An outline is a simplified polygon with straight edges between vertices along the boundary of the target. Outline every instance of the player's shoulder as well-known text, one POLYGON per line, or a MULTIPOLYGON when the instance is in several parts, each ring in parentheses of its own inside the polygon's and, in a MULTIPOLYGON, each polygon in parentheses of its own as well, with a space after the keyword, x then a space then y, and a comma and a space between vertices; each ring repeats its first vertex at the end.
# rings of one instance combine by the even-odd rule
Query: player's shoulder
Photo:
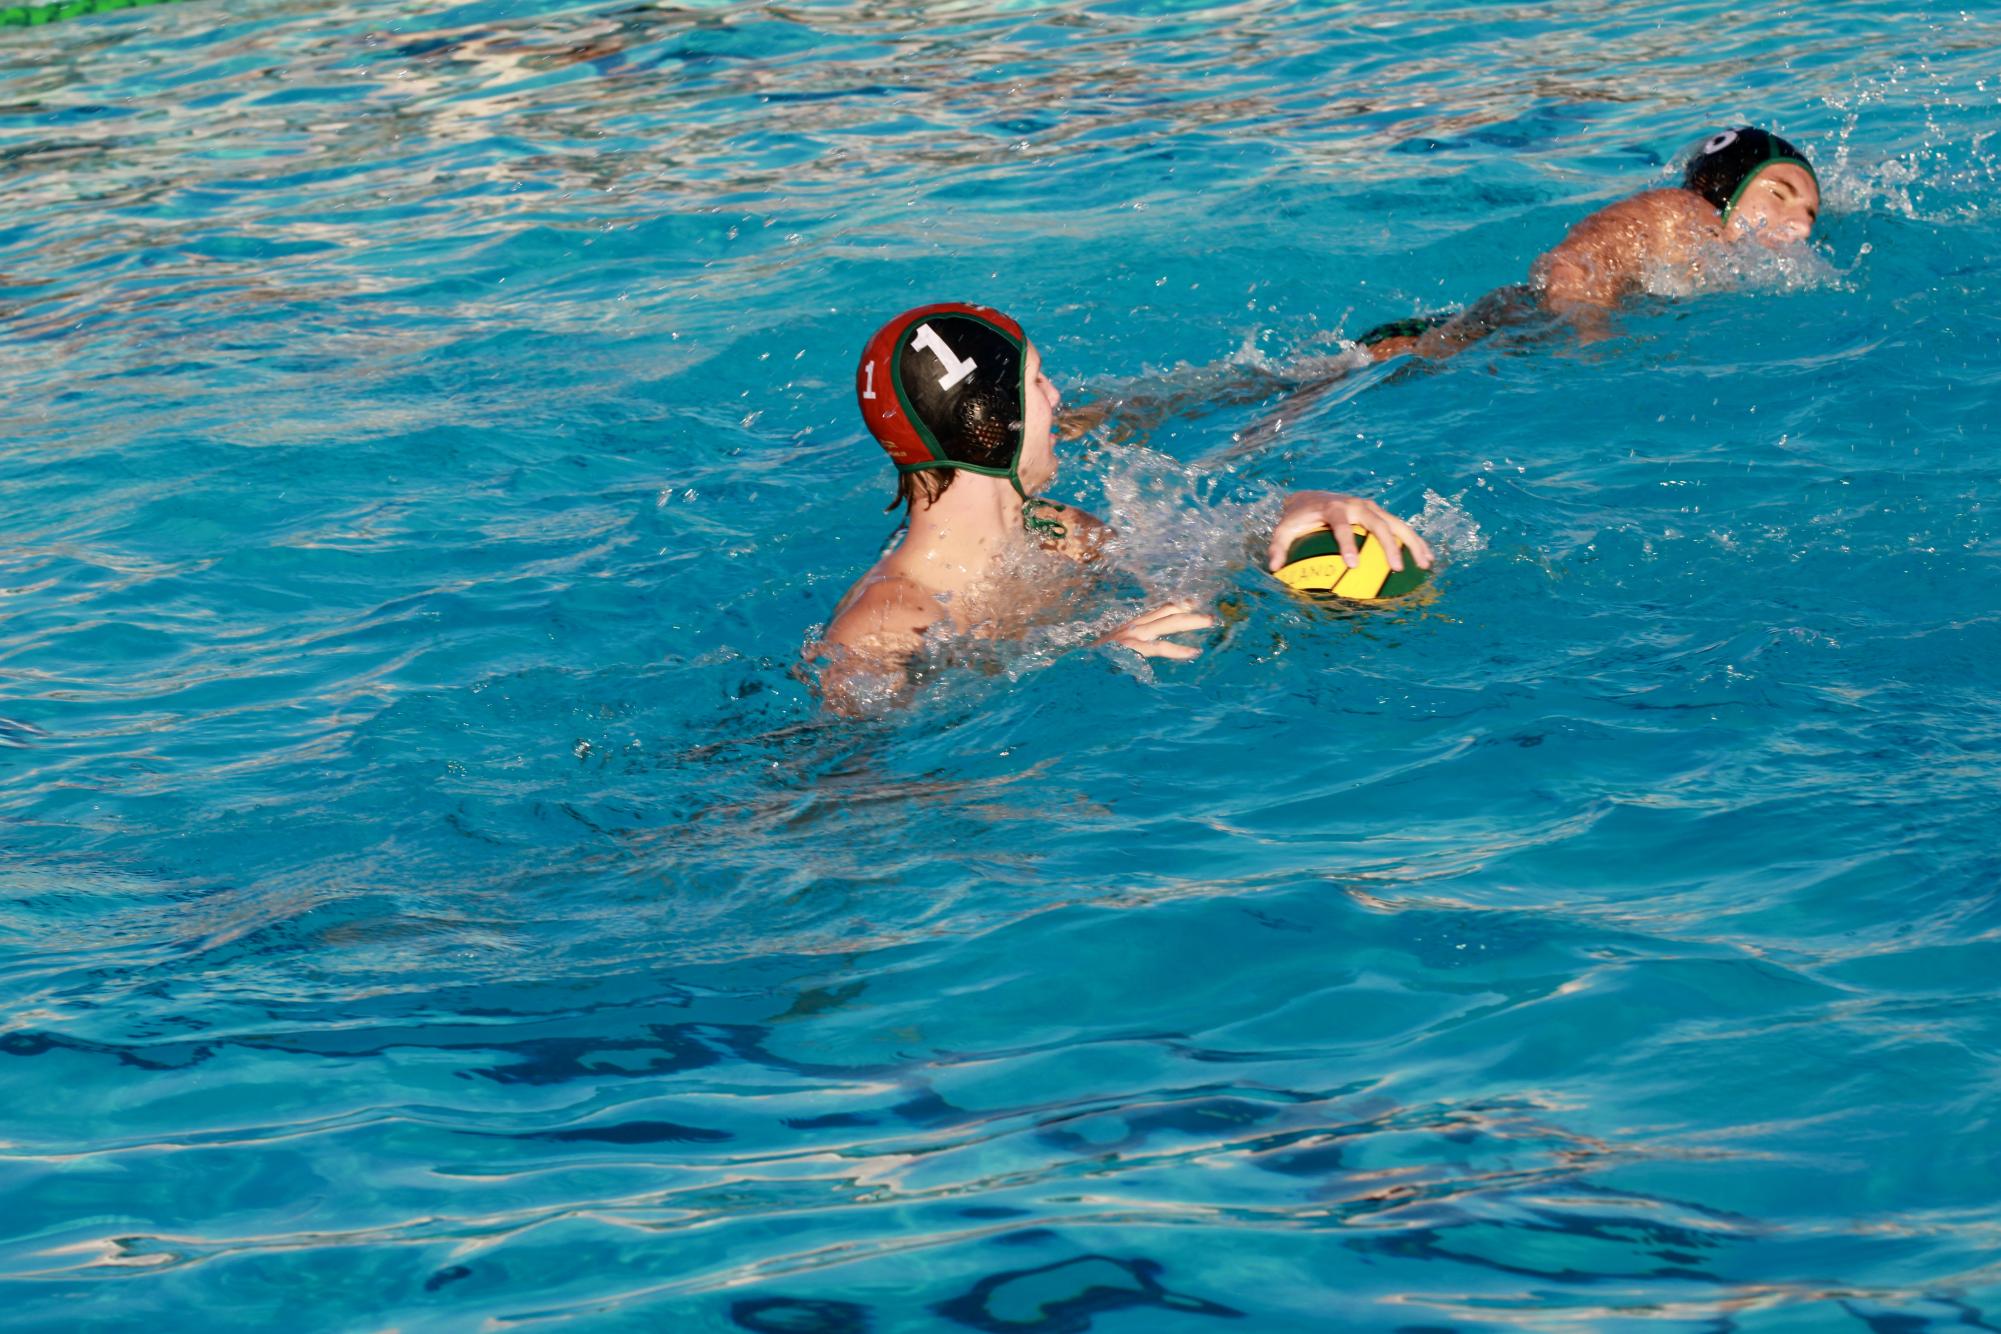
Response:
POLYGON ((896 700, 910 687, 903 668, 922 647, 924 632, 945 615, 943 604, 918 582, 900 574, 876 570, 859 583, 843 598, 821 639, 806 646, 805 659, 818 672, 818 684, 827 707, 837 714, 860 717, 896 700))
POLYGON ((936 596, 915 580, 894 572, 871 572, 842 599, 823 637, 826 644, 852 647, 889 640, 917 638, 945 613, 936 596))
POLYGON ((1678 187, 1665 187, 1640 193, 1623 202, 1632 213, 1659 224, 1713 226, 1718 222, 1718 212, 1715 206, 1693 191, 1678 187))
POLYGON ((1665 187, 1641 192, 1606 205, 1590 215, 1579 225, 1596 228, 1611 225, 1653 225, 1665 222, 1715 221, 1716 209, 1700 196, 1680 187, 1665 187))

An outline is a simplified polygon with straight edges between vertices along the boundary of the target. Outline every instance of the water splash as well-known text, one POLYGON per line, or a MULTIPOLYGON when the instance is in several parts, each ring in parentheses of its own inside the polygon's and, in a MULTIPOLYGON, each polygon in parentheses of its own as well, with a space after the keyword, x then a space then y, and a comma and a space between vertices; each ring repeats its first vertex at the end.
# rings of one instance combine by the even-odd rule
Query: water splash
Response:
POLYGON ((1109 556, 1114 565, 1142 585, 1151 599, 1207 601, 1219 593, 1230 574, 1252 559, 1261 534, 1268 534, 1277 514, 1277 496, 1262 488, 1247 493, 1231 474, 1179 462, 1149 448, 1131 446, 1104 460, 1102 483, 1108 518, 1120 534, 1109 556))
POLYGON ((1991 216, 2001 176, 2001 155, 1995 151, 1996 129, 1966 127, 1968 116, 1991 123, 2001 100, 2001 84, 1984 58, 1970 67, 1948 56, 1919 56, 1857 79, 1853 87, 1828 96, 1825 103, 1842 117, 1831 160, 1821 173, 1824 198, 1830 210, 1845 213, 1883 212, 1910 220, 1940 223, 1975 221, 1991 216), (1914 130, 1897 123, 1915 117, 1914 130))
POLYGON ((1441 560, 1467 560, 1485 551, 1489 541, 1477 520, 1460 504, 1465 494, 1463 490, 1449 498, 1431 489, 1425 489, 1423 509, 1409 523, 1431 544, 1441 560))

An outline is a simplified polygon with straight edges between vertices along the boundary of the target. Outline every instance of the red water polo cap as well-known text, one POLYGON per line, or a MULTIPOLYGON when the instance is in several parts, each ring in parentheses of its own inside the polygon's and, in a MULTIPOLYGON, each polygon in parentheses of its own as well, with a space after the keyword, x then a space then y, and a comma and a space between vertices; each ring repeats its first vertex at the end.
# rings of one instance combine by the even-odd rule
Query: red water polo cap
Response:
POLYGON ((972 304, 947 302, 909 309, 882 326, 867 342, 857 371, 856 392, 866 426, 902 471, 952 467, 1012 479, 1023 439, 1027 336, 1016 322, 997 310, 972 304))

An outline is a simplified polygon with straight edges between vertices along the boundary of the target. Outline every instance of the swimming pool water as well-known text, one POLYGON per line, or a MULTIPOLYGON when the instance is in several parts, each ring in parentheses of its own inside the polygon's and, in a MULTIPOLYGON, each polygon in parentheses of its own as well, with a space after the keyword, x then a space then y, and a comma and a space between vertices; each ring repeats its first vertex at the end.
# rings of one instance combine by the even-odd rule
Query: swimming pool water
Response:
POLYGON ((0 415, 0 1295, 9 1328, 916 1330, 1948 1329, 2001 1323, 2001 951, 1996 412, 2001 396, 1995 15, 1985 7, 1667 3, 574 4, 199 0, 0 33, 0 415), (1313 401, 1224 403, 1068 448, 1058 490, 1126 523, 1132 598, 1198 593, 1230 613, 1199 662, 1148 667, 1045 637, 934 679, 900 716, 829 723, 793 671, 801 646, 887 536, 888 472, 853 410, 852 359, 877 323, 919 300, 977 299, 1019 316, 1072 403, 1309 364, 1370 323, 1466 301, 1509 281, 1590 208, 1659 182, 1698 133, 1745 119, 1774 125, 1815 156, 1828 196, 1813 261, 1621 315, 1608 340, 1494 343, 1434 370, 1372 368, 1313 401), (1448 554, 1432 602, 1345 620, 1302 607, 1244 564, 1246 505, 1292 485, 1361 490, 1422 521, 1448 554))

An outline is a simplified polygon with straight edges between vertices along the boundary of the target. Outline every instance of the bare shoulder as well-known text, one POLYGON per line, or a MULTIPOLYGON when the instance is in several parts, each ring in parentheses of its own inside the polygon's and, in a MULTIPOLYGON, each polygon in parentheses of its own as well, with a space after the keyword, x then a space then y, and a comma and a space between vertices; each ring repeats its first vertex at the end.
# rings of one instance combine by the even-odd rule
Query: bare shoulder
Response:
POLYGON ((912 579, 900 574, 871 571, 840 600, 821 644, 894 656, 914 651, 924 631, 944 615, 944 609, 937 598, 912 579))
POLYGON ((1698 238, 1716 230, 1716 210, 1698 195, 1679 187, 1646 191, 1605 206, 1574 225, 1561 243, 1536 261, 1531 279, 1553 305, 1577 304, 1610 306, 1638 285, 1646 264, 1681 261, 1698 238))
POLYGON ((1686 238, 1717 233, 1721 227, 1717 208, 1699 195, 1687 189, 1676 187, 1647 191, 1622 202, 1632 217, 1663 240, 1686 238))
POLYGON ((1665 229, 1681 229, 1689 226, 1714 225, 1717 211, 1698 195, 1682 188, 1664 188, 1643 192, 1604 206, 1573 225, 1566 237, 1566 244, 1623 237, 1635 240, 1658 234, 1665 229))
POLYGON ((922 646, 924 632, 946 614, 938 599, 913 580, 898 574, 872 571, 842 599, 822 639, 807 646, 804 657, 809 670, 816 665, 821 696, 829 709, 838 714, 861 717, 906 698, 911 684, 906 665, 922 646))

